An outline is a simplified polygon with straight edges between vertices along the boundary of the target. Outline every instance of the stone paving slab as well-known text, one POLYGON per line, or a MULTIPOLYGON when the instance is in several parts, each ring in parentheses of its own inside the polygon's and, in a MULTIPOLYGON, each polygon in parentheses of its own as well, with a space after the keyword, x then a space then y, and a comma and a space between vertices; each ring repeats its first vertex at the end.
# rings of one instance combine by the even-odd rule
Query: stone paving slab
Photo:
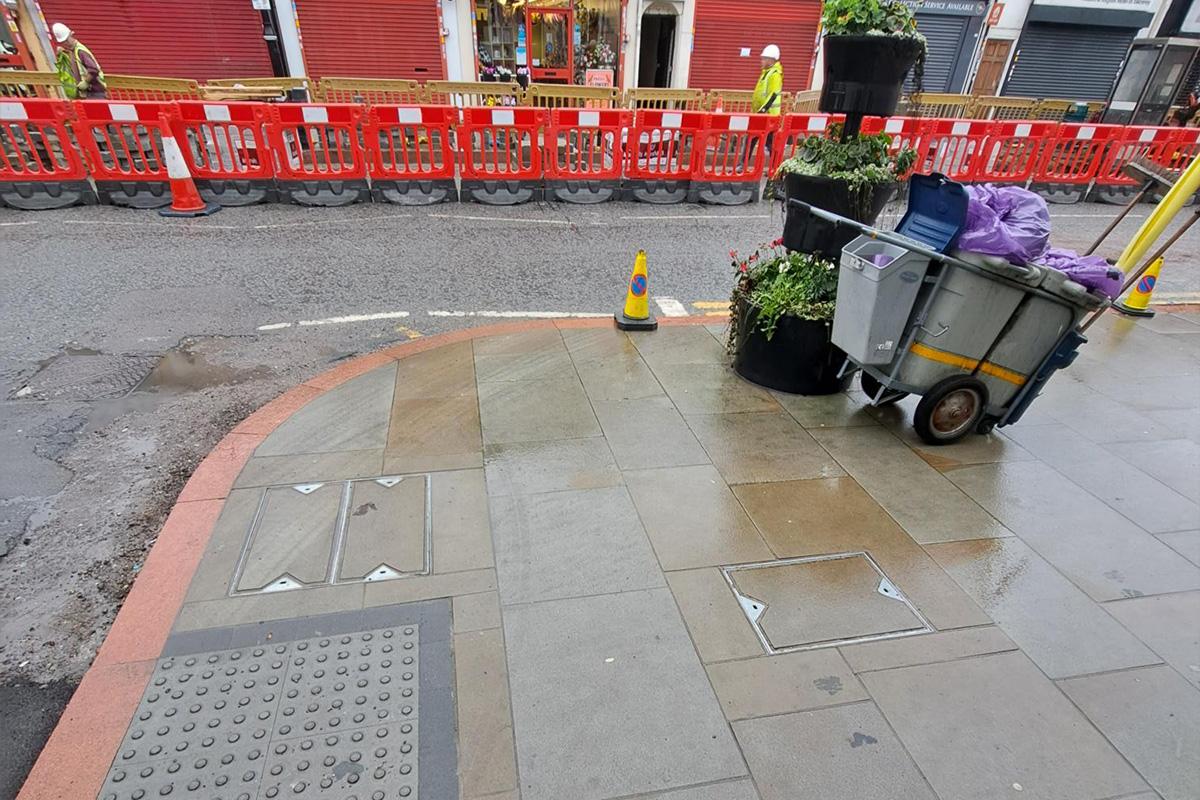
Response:
MULTIPOLYGON (((439 603, 446 620, 442 634, 421 640, 421 689, 453 699, 438 708, 420 704, 419 760, 409 772, 425 797, 490 800, 773 800, 778 797, 1147 799, 1194 796, 1200 674, 1197 429, 1200 338, 1162 311, 1152 325, 1102 320, 1076 366, 1055 378, 1020 426, 935 449, 917 441, 907 421, 915 400, 871 410, 859 390, 822 398, 793 397, 751 386, 729 370, 721 326, 664 324, 657 333, 628 336, 601 319, 506 325, 405 344, 343 364, 254 413, 197 471, 20 800, 97 796, 160 658, 281 645, 280 633, 300 619, 346 634, 383 628, 396 605, 439 603), (821 564, 874 563, 880 572, 820 571, 753 589, 767 599, 757 611, 734 591, 739 567, 797 560, 821 564), (755 631, 754 618, 772 634, 816 649, 772 653, 755 631), (909 600, 930 630, 895 621, 909 600), (453 743, 426 750, 429 730, 451 731, 453 743), (425 790, 430 775, 454 778, 455 791, 425 790), (898 632, 906 637, 850 644, 853 636, 898 632), (364 620, 350 631, 336 620, 364 620)), ((304 735, 280 739, 276 767, 302 771, 304 735)), ((268 768, 261 795, 296 791, 268 768)), ((329 735, 340 710, 298 723, 329 735)), ((332 790, 342 772, 305 782, 304 792, 332 790)))

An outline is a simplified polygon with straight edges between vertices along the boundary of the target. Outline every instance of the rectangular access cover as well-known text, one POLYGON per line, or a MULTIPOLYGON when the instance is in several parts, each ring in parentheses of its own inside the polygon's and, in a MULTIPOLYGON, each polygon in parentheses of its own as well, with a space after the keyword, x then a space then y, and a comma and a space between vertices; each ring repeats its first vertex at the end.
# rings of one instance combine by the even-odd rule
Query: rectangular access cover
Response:
POLYGON ((916 609, 891 582, 867 554, 859 552, 723 567, 722 572, 768 653, 796 651, 929 632, 933 629, 916 609))

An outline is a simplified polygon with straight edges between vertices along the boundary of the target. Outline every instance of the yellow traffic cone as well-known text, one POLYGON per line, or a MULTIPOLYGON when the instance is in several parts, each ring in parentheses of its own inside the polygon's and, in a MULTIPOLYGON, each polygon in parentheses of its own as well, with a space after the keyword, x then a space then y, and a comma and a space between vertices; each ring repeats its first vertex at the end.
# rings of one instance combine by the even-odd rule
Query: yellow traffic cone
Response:
POLYGON ((1164 259, 1160 257, 1155 260, 1132 288, 1124 301, 1114 302, 1113 308, 1125 314, 1140 317, 1153 317, 1155 313, 1149 306, 1152 292, 1159 276, 1160 270, 1164 259))
POLYGON ((638 250, 628 288, 623 311, 614 314, 616 326, 622 330, 655 330, 658 324, 655 318, 650 314, 648 298, 648 276, 645 250, 638 250))

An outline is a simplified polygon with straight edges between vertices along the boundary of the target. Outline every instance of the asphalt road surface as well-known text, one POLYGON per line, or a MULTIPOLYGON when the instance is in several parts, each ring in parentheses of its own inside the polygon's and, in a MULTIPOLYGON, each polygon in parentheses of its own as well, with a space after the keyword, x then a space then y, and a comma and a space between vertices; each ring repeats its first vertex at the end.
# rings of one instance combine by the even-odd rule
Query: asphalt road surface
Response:
MULTIPOLYGON (((226 210, 208 219, 170 220, 148 213, 99 206, 33 214, 0 209, 0 457, 0 698, 0 739, 24 743, 0 759, 0 798, 14 793, 50 726, 29 725, 10 709, 34 709, 51 722, 90 662, 176 495, 199 460, 238 421, 272 396, 349 356, 407 339, 514 316, 610 313, 620 305, 635 251, 647 250, 655 309, 666 314, 714 312, 727 297, 731 276, 728 253, 779 237, 783 221, 777 204, 733 208, 610 204, 596 208, 540 203, 510 209, 455 204, 418 210, 380 204, 317 210, 275 205, 226 210)), ((1200 225, 1176 245, 1156 292, 1158 298, 1200 302, 1200 225)), ((1055 245, 1085 249, 1118 210, 1110 205, 1053 206, 1055 245)), ((1099 252, 1115 257, 1148 212, 1140 208, 1099 252)))

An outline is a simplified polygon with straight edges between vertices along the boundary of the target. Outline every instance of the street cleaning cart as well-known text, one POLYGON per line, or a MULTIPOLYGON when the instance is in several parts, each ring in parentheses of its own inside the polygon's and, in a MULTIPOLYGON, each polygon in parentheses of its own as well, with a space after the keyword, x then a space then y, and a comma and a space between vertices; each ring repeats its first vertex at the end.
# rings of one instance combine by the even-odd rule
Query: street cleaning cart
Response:
POLYGON ((948 444, 974 432, 985 433, 1018 420, 1054 372, 1073 363, 1079 345, 1087 341, 1078 328, 1086 313, 1103 309, 1109 301, 1051 268, 1034 265, 1020 266, 992 257, 948 253, 965 223, 967 196, 961 185, 935 174, 910 178, 908 210, 894 232, 884 232, 793 199, 791 205, 829 224, 853 227, 860 234, 842 250, 832 342, 848 356, 843 370, 862 368, 861 384, 875 406, 893 403, 909 394, 921 395, 912 423, 919 436, 930 445, 948 444))

